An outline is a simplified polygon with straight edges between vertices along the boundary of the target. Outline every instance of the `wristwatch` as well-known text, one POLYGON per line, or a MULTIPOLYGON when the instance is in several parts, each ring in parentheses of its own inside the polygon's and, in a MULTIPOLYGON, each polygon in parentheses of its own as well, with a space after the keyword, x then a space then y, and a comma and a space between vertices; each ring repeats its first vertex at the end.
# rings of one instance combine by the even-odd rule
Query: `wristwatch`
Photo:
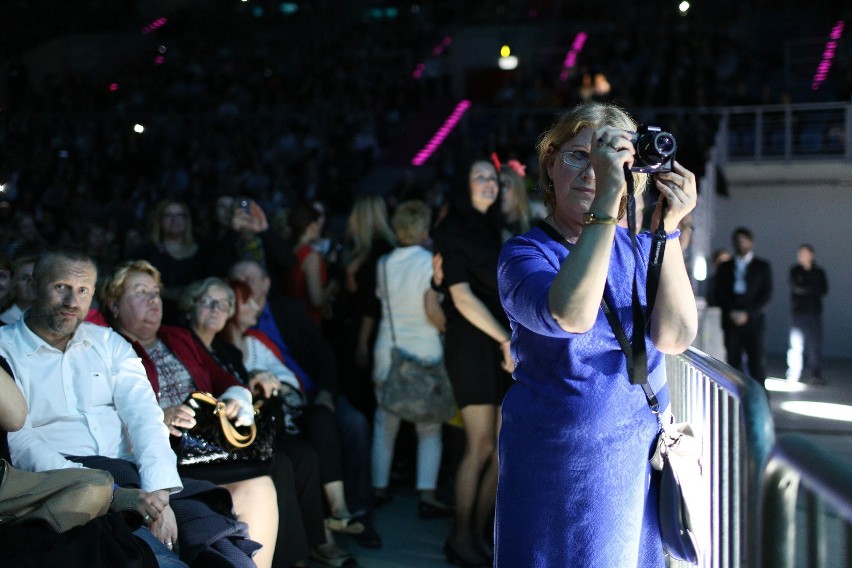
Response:
POLYGON ((592 212, 588 212, 583 214, 583 224, 587 226, 597 224, 610 225, 614 225, 618 222, 616 218, 610 217, 599 216, 592 212))

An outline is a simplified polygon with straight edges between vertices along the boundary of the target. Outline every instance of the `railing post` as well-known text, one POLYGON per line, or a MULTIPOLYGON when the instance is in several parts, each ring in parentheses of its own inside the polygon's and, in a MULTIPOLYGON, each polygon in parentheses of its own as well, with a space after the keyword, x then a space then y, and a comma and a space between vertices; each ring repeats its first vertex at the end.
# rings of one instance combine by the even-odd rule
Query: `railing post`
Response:
POLYGON ((852 103, 846 105, 844 113, 845 113, 845 134, 844 138, 845 150, 845 156, 847 160, 852 160, 852 103))
POLYGON ((792 160, 793 141, 793 127, 792 129, 793 115, 791 105, 786 105, 784 115, 784 129, 785 133, 784 138, 784 156, 787 161, 792 160))
POLYGON ((758 163, 762 160, 763 152, 763 120, 764 116, 762 108, 758 108, 755 114, 755 159, 758 163))
POLYGON ((771 460, 767 467, 764 482, 763 505, 763 525, 761 537, 763 544, 762 566, 766 568, 795 568, 795 545, 796 541, 795 528, 796 503, 799 483, 799 475, 776 461, 771 460))
POLYGON ((826 529, 825 508, 821 499, 811 491, 807 491, 807 506, 808 528, 807 540, 808 564, 809 568, 825 568, 827 555, 826 544, 826 529))

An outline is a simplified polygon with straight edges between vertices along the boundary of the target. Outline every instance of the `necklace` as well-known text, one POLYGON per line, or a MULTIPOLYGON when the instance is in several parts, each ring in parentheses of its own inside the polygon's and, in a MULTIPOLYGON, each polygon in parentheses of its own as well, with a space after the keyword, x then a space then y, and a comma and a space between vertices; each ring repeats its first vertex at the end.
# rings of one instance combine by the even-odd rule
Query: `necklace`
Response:
POLYGON ((565 233, 558 224, 553 215, 549 215, 545 220, 548 224, 554 228, 567 243, 571 244, 575 244, 578 238, 579 238, 579 234, 575 236, 571 237, 565 234, 565 233))

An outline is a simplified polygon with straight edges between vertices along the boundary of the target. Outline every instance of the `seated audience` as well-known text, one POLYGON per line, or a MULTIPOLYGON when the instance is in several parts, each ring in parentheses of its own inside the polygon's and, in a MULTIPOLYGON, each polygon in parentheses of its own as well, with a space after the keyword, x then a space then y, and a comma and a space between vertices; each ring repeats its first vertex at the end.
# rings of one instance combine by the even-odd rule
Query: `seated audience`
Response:
POLYGON ((91 258, 78 252, 57 250, 44 253, 37 259, 33 269, 34 301, 24 319, 0 329, 0 363, 4 360, 17 381, 30 410, 21 429, 8 435, 10 454, 15 467, 30 471, 85 467, 82 462, 97 462, 97 469, 109 469, 119 486, 131 490, 116 492, 116 499, 142 513, 146 526, 136 532, 156 553, 160 566, 185 567, 172 549, 178 549, 186 562, 226 561, 235 566, 254 566, 249 555, 258 547, 230 517, 230 496, 218 494, 212 485, 179 478, 175 455, 168 442, 168 431, 140 360, 129 344, 111 329, 84 322, 94 293, 97 271, 91 258), (203 516, 208 529, 218 530, 213 540, 193 520, 203 516))
MULTIPOLYGON (((141 358, 163 414, 161 419, 172 436, 178 437, 196 425, 195 411, 184 402, 192 392, 198 391, 210 393, 225 403, 224 413, 237 425, 250 425, 254 419, 251 393, 231 375, 218 367, 207 352, 199 347, 188 329, 161 325, 162 305, 160 294, 160 273, 146 260, 124 262, 107 278, 100 292, 102 313, 109 324, 130 342, 137 355, 141 358)), ((264 467, 246 467, 241 464, 183 466, 182 471, 187 477, 208 479, 228 489, 232 493, 236 517, 248 525, 251 537, 264 546, 254 558, 258 566, 271 566, 277 534, 278 513, 274 486, 264 467)))
POLYGON ((231 267, 230 278, 247 283, 260 311, 255 329, 261 331, 275 345, 287 367, 295 374, 312 404, 326 406, 334 413, 342 443, 345 495, 354 520, 365 524, 365 530, 354 538, 361 546, 381 547, 381 540, 368 513, 371 502, 370 457, 370 442, 369 425, 365 416, 337 391, 338 372, 333 350, 300 300, 270 293, 271 282, 269 276, 261 266, 254 262, 242 261, 231 267))
MULTIPOLYGON (((290 566, 303 563, 309 554, 317 560, 341 563, 352 556, 335 545, 333 539, 326 536, 323 523, 323 508, 317 452, 307 443, 280 430, 270 474, 276 486, 280 519, 274 566, 290 566)), ((216 336, 224 329, 229 319, 237 313, 237 302, 233 291, 227 283, 218 278, 212 277, 189 285, 182 295, 179 306, 198 344, 208 351, 219 366, 262 396, 271 394, 268 374, 257 373, 249 374, 242 362, 242 352, 225 340, 216 336)), ((343 500, 342 486, 337 499, 343 500)), ((343 528, 352 530, 353 526, 343 528)))

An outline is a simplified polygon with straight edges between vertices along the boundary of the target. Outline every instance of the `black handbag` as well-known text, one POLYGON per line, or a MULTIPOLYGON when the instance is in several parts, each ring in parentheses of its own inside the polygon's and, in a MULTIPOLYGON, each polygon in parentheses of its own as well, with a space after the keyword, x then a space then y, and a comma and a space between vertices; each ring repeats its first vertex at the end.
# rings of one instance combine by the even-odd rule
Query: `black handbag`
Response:
POLYGON ((202 464, 244 463, 248 462, 261 463, 270 461, 274 455, 275 439, 279 426, 281 413, 272 399, 254 402, 255 416, 255 423, 247 427, 238 427, 232 424, 224 413, 225 403, 205 392, 193 392, 184 403, 195 410, 196 426, 190 429, 183 430, 183 435, 178 438, 172 438, 174 449, 178 457, 178 465, 183 466, 202 464))
POLYGON ((455 413, 456 407, 451 385, 442 360, 432 362, 424 361, 406 352, 397 346, 391 311, 386 269, 387 256, 382 263, 382 268, 388 315, 393 343, 391 350, 391 365, 382 389, 380 404, 383 409, 408 421, 416 423, 440 423, 450 419, 455 413))

